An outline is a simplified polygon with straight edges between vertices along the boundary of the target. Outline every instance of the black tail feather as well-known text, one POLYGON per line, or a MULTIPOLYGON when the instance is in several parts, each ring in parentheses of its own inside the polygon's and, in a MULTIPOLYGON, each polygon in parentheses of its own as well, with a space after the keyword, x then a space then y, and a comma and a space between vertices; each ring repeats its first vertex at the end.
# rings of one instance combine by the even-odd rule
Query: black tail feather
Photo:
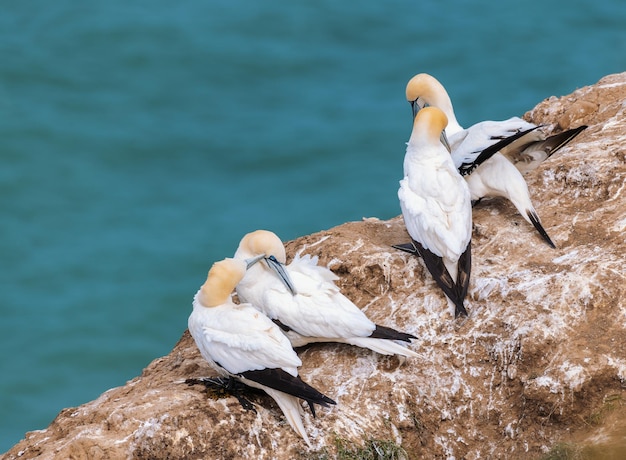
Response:
POLYGON ((539 128, 539 125, 532 128, 518 132, 516 134, 506 137, 484 149, 474 160, 472 163, 463 163, 458 169, 460 174, 463 176, 471 174, 476 168, 489 159, 496 153, 527 134, 539 128))
POLYGON ((253 370, 238 374, 243 377, 263 385, 305 400, 312 409, 313 416, 315 414, 312 404, 318 404, 324 407, 337 404, 336 402, 323 394, 302 380, 299 376, 295 377, 280 368, 253 370))
POLYGON ((461 300, 461 309, 457 309, 455 312, 456 316, 462 315, 467 316, 468 314, 463 305, 463 300, 467 295, 469 285, 471 270, 471 239, 464 252, 459 259, 458 264, 458 268, 456 284, 456 288, 458 292, 458 295, 461 300))
POLYGON ((464 298, 467 292, 471 267, 471 250, 469 245, 462 257, 465 257, 463 263, 459 265, 459 276, 457 276, 457 283, 454 282, 450 274, 445 266, 441 257, 436 255, 424 247, 418 242, 413 239, 412 243, 408 243, 392 246, 395 248, 421 256, 427 268, 433 277, 438 286, 443 290, 445 294, 455 305, 455 317, 469 315, 463 304, 464 298), (462 278, 463 285, 459 285, 458 281, 462 278))
POLYGON ((576 128, 569 129, 560 133, 550 136, 542 142, 542 146, 548 157, 555 153, 572 140, 579 134, 588 127, 586 125, 582 125, 576 128))
POLYGON ((417 339, 417 337, 411 334, 401 332, 391 328, 379 325, 376 325, 376 327, 372 334, 368 337, 372 338, 404 341, 410 343, 411 339, 417 339))
POLYGON ((402 251, 407 252, 411 254, 418 255, 417 249, 413 243, 409 243, 405 243, 396 245, 392 245, 393 248, 398 249, 402 251))
POLYGON ((527 215, 531 221, 531 222, 535 228, 546 242, 547 242, 549 246, 555 249, 556 247, 547 233, 541 223, 538 215, 534 212, 528 210, 527 215))

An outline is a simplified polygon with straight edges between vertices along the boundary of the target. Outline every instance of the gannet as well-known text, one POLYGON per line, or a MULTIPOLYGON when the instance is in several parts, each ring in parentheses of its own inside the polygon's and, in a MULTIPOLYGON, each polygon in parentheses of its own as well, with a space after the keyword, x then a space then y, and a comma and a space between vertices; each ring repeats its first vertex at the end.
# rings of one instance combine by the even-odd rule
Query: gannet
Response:
POLYGON ((538 128, 542 126, 530 123, 518 117, 514 117, 501 121, 485 121, 477 123, 465 130, 457 121, 451 100, 444 86, 434 77, 425 73, 421 73, 414 76, 406 86, 406 95, 412 107, 413 115, 426 105, 435 106, 441 109, 448 118, 448 125, 446 129, 447 137, 453 152, 461 143, 468 142, 467 152, 473 152, 480 151, 498 141, 522 131, 528 131, 527 135, 521 137, 509 145, 500 149, 500 153, 504 155, 524 174, 534 169, 543 161, 555 153, 574 138, 588 126, 584 125, 554 135, 546 137, 545 133, 538 128))
POLYGON ((353 303, 341 293, 334 281, 339 279, 330 269, 317 265, 317 257, 297 255, 290 264, 286 266, 286 253, 283 243, 275 233, 265 230, 258 230, 243 236, 234 258, 242 261, 263 255, 265 261, 251 266, 236 288, 239 298, 251 303, 280 325, 295 348, 314 342, 340 342, 366 348, 385 355, 395 354, 407 357, 418 357, 416 353, 395 341, 410 342, 415 336, 375 324, 353 303))
POLYGON ((407 99, 412 105, 413 115, 425 105, 438 107, 449 117, 446 133, 455 165, 468 182, 473 202, 479 202, 482 198, 501 196, 510 200, 525 220, 532 224, 547 243, 554 248, 554 244, 543 227, 539 217, 531 201, 527 185, 522 175, 535 168, 543 161, 565 145, 587 127, 583 125, 546 138, 540 127, 517 117, 502 121, 482 121, 465 130, 457 121, 449 95, 441 83, 430 75, 424 73, 414 76, 407 85, 406 94, 407 99))
POLYGON ((537 231, 550 247, 557 248, 544 228, 530 198, 530 194, 527 184, 519 170, 506 158, 502 155, 496 154, 473 174, 465 176, 473 202, 478 202, 484 197, 492 197, 501 196, 510 200, 524 219, 535 227, 537 231))
POLYGON ((246 260, 228 259, 214 263, 208 274, 207 280, 194 297, 193 310, 188 321, 188 328, 205 360, 222 376, 234 378, 252 387, 263 390, 275 400, 283 412, 291 427, 311 446, 301 418, 301 407, 297 398, 305 399, 315 416, 314 403, 325 407, 336 402, 304 382, 298 375, 297 369, 302 363, 286 337, 274 323, 250 304, 235 304, 230 296, 238 282, 244 277, 247 266, 246 260))
POLYGON ((458 172, 447 149, 440 141, 448 120, 443 111, 435 107, 428 107, 419 111, 415 117, 412 132, 408 143, 404 160, 404 177, 400 182, 398 195, 406 228, 413 241, 407 245, 397 245, 393 247, 420 255, 437 283, 455 306, 455 316, 468 314, 463 304, 467 292, 471 268, 471 248, 472 214, 470 195, 467 183, 458 172))

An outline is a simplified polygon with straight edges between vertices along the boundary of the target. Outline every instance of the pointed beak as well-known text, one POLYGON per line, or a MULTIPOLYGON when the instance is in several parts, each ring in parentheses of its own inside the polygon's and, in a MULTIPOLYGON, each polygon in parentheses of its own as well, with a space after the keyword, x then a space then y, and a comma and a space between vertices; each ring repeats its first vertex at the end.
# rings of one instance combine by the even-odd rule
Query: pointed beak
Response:
POLYGON ((273 256, 270 256, 265 259, 269 267, 278 275, 281 280, 293 295, 298 294, 290 278, 285 270, 283 265, 273 256))
POLYGON ((441 143, 445 146, 449 153, 451 153, 451 148, 446 135, 445 131, 444 129, 441 133, 440 138, 441 143))
POLYGON ((415 100, 411 101, 409 101, 411 106, 412 111, 413 119, 414 120, 418 112, 427 105, 424 100, 419 98, 418 96, 415 100))
POLYGON ((265 255, 263 254, 260 255, 252 258, 246 259, 245 260, 245 261, 247 265, 246 269, 248 269, 261 260, 265 258, 265 255))
POLYGON ((421 108, 418 102, 418 99, 417 99, 413 101, 410 101, 411 109, 412 109, 412 113, 413 121, 421 108))

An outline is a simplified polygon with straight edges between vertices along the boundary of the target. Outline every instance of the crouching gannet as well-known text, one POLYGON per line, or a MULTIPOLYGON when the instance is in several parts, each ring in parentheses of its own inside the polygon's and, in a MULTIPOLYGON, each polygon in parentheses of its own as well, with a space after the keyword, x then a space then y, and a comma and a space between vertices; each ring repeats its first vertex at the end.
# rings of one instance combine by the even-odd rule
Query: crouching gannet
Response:
POLYGON ((290 426, 311 446, 301 418, 301 407, 297 398, 305 399, 315 416, 314 403, 325 407, 336 402, 304 382, 298 375, 297 369, 302 363, 292 348, 290 342, 272 321, 252 306, 248 304, 236 304, 232 302, 231 293, 246 271, 246 260, 226 259, 213 265, 204 284, 194 297, 193 310, 188 321, 188 328, 203 357, 220 375, 234 378, 252 387, 263 390, 275 400, 283 412, 290 426))
POLYGON ((406 228, 412 239, 412 243, 393 246, 406 251, 420 255, 436 282, 455 306, 455 316, 468 315, 463 303, 468 290, 471 268, 471 248, 472 214, 470 195, 467 184, 458 172, 447 149, 439 139, 443 137, 444 142, 447 119, 443 111, 435 107, 428 107, 419 111, 415 117, 412 132, 408 143, 404 160, 404 177, 400 182, 398 195, 406 228))
POLYGON ((295 348, 314 342, 339 342, 366 348, 382 354, 416 357, 416 353, 395 341, 410 342, 415 336, 373 323, 361 310, 342 294, 334 282, 338 277, 328 268, 317 265, 317 257, 298 256, 287 266, 284 244, 274 232, 258 230, 243 237, 235 254, 235 259, 244 260, 261 256, 266 260, 251 266, 236 288, 238 296, 258 308, 281 327, 295 348))
POLYGON ((544 160, 564 146, 583 130, 586 126, 568 130, 546 138, 540 127, 517 117, 502 121, 484 121, 465 129, 457 122, 449 95, 441 83, 432 76, 423 73, 415 76, 409 81, 406 90, 407 100, 411 103, 414 115, 423 105, 431 105, 442 109, 448 118, 447 135, 455 165, 468 182, 472 199, 475 203, 483 198, 500 196, 510 200, 525 220, 531 224, 551 247, 555 247, 541 223, 540 219, 531 201, 527 185, 522 175, 535 168, 544 160))

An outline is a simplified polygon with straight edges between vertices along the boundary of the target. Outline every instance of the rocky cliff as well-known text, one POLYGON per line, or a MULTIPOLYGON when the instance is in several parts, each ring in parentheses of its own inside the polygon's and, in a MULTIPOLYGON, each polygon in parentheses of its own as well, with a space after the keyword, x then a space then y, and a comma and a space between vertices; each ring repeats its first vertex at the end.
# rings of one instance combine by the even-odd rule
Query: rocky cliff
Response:
POLYGON ((558 249, 550 249, 506 200, 482 202, 474 209, 473 264, 467 319, 453 320, 444 298, 419 260, 390 246, 408 240, 401 216, 385 222, 372 217, 288 242, 288 256, 300 251, 315 255, 340 276, 341 289, 377 323, 405 330, 419 337, 412 347, 421 358, 401 361, 353 347, 333 344, 315 345, 300 351, 302 378, 338 402, 336 407, 320 410, 314 420, 308 411, 304 418, 314 449, 308 447, 290 428, 272 399, 261 393, 249 393, 257 411, 246 411, 233 396, 180 382, 212 374, 186 332, 169 355, 155 360, 127 385, 107 391, 95 401, 62 411, 46 430, 31 432, 2 457, 6 459, 54 458, 91 459, 128 458, 145 459, 243 458, 258 459, 396 458, 540 458, 548 452, 626 456, 626 307, 625 296, 626 164, 626 73, 608 76, 563 98, 548 98, 524 116, 557 131, 587 123, 588 130, 526 177, 539 215, 558 249))

